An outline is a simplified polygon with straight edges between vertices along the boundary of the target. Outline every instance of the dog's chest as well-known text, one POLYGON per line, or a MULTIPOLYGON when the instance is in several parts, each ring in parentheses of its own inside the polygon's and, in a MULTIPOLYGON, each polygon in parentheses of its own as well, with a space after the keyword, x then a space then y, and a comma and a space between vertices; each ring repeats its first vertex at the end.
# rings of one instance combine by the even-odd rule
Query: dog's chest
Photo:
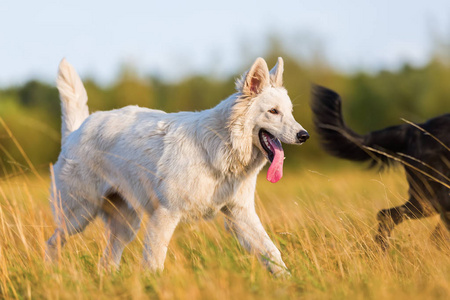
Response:
POLYGON ((198 219, 202 218, 207 219, 212 218, 225 206, 235 199, 239 191, 242 186, 243 182, 232 178, 224 178, 215 184, 204 184, 200 189, 191 191, 190 197, 190 201, 186 202, 184 207, 185 219, 198 219))

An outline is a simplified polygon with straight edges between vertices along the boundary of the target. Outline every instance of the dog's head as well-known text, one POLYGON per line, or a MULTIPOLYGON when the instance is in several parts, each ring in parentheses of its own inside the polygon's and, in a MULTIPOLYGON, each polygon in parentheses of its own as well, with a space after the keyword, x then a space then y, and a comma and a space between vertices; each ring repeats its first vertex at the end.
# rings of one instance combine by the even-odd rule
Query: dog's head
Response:
POLYGON ((240 134, 243 136, 247 136, 251 135, 252 144, 258 148, 271 163, 267 176, 268 181, 275 182, 281 179, 284 156, 281 142, 291 144, 303 144, 309 137, 307 132, 294 118, 292 112, 293 110, 292 103, 283 84, 282 76, 283 74, 283 62, 282 58, 278 58, 278 62, 270 72, 266 63, 263 58, 258 58, 252 66, 249 71, 245 73, 237 83, 237 89, 240 94, 240 96, 233 108, 234 114, 242 117, 239 123, 239 128, 235 128, 235 134, 240 134))

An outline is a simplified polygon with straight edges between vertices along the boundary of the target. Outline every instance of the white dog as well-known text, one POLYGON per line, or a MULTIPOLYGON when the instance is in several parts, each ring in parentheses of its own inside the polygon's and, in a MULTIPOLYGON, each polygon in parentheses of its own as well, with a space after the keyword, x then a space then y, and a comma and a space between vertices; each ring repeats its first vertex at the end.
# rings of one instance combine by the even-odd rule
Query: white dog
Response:
POLYGON ((50 260, 56 259, 59 246, 64 244, 67 237, 83 230, 99 213, 104 219, 109 231, 109 240, 100 264, 109 267, 118 267, 124 247, 133 240, 140 226, 143 212, 149 214, 149 222, 145 234, 144 265, 153 271, 162 270, 169 242, 179 220, 214 216, 219 210, 226 215, 226 227, 235 233, 240 243, 249 251, 256 253, 264 264, 275 274, 283 274, 287 272, 280 253, 265 231, 255 211, 254 198, 257 175, 268 159, 271 163, 267 175, 268 181, 277 182, 282 176, 284 154, 281 143, 302 144, 309 136, 300 124, 296 122, 292 114, 292 103, 282 83, 283 61, 280 57, 276 66, 269 72, 266 62, 259 57, 250 69, 237 83, 237 92, 213 108, 199 112, 166 113, 162 111, 132 106, 106 112, 97 112, 89 115, 87 104, 87 94, 79 77, 71 65, 65 60, 60 63, 57 84, 61 97, 62 115, 62 149, 54 169, 51 203, 58 228, 47 243, 46 257, 50 260))

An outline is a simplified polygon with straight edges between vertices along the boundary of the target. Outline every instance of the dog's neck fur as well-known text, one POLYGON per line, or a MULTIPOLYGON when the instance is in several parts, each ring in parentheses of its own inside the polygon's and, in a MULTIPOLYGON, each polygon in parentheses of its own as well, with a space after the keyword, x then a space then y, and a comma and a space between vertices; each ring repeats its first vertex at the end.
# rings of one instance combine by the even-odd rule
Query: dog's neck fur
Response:
POLYGON ((252 174, 259 171, 266 161, 262 152, 253 143, 253 129, 246 125, 247 112, 251 102, 240 93, 236 93, 224 100, 215 107, 202 112, 202 120, 198 123, 199 129, 199 139, 208 142, 214 141, 215 147, 205 148, 209 153, 211 160, 211 164, 217 168, 217 170, 223 174, 243 174, 242 170, 246 174, 252 174), (216 127, 227 123, 226 128, 216 127), (221 119, 221 123, 216 121, 221 119), (223 161, 223 157, 228 158, 223 161))

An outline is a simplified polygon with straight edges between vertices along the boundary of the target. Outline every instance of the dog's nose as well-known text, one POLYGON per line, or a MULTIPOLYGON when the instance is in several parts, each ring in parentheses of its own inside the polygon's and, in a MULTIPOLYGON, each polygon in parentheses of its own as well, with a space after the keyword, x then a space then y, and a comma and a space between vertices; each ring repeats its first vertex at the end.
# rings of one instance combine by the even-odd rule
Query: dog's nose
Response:
POLYGON ((310 137, 307 131, 303 130, 301 130, 301 131, 297 133, 297 139, 299 143, 302 143, 306 141, 310 137))

